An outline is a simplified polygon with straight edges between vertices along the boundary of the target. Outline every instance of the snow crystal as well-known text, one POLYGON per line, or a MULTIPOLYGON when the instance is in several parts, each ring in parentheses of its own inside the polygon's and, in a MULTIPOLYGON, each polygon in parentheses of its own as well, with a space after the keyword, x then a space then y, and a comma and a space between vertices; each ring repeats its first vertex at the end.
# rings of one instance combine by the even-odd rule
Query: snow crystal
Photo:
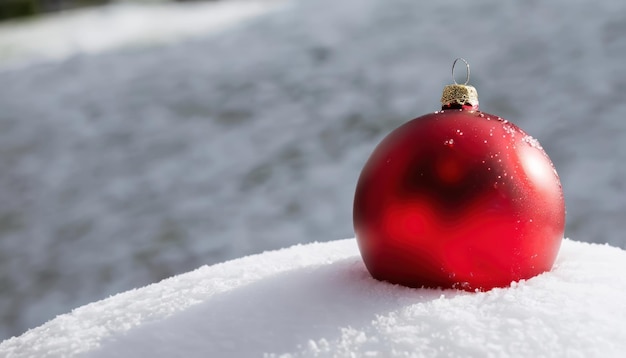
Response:
POLYGON ((543 149, 541 145, 538 140, 529 135, 525 135, 522 139, 523 142, 527 143, 532 146, 532 147, 543 151, 543 149))

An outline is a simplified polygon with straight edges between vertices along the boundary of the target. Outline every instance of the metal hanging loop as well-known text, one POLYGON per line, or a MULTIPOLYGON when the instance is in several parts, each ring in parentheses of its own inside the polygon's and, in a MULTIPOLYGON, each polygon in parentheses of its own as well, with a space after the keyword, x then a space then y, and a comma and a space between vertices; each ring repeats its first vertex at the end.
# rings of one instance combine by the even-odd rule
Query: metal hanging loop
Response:
POLYGON ((454 72, 456 63, 460 60, 464 62, 466 66, 466 79, 463 85, 467 85, 469 83, 470 75, 470 68, 469 64, 465 59, 461 58, 456 58, 453 63, 452 68, 452 77, 455 85, 459 85, 458 84, 455 78, 454 72))

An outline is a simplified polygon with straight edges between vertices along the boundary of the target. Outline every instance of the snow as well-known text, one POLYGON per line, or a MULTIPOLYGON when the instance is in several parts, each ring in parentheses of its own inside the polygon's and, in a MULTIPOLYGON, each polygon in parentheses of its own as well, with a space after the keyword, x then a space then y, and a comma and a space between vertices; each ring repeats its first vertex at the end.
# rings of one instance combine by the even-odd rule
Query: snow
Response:
POLYGON ((104 6, 64 12, 56 15, 43 17, 35 21, 15 21, 0 25, 0 67, 23 67, 30 64, 69 57, 80 54, 95 54, 114 49, 164 44, 190 37, 204 35, 222 30, 230 25, 267 12, 281 3, 277 0, 236 0, 234 1, 169 3, 162 2, 136 3, 126 2, 112 3, 104 6))
POLYGON ((434 357, 438 356, 455 357, 519 356, 618 357, 626 350, 626 309, 622 296, 626 289, 626 251, 613 247, 565 240, 556 263, 552 271, 507 287, 486 292, 474 293, 453 290, 411 289, 374 280, 364 268, 354 238, 331 242, 309 244, 247 257, 212 266, 206 266, 143 288, 133 290, 78 308, 22 335, 0 343, 0 357, 68 357, 78 355, 82 357, 211 357, 234 356, 301 357, 325 356, 434 357))
POLYGON ((626 2, 568 0, 513 2, 491 0, 422 2, 411 0, 296 0, 268 4, 269 13, 253 4, 214 28, 209 4, 146 5, 145 20, 138 5, 123 4, 60 16, 77 28, 37 20, 0 25, 0 43, 10 43, 17 32, 30 34, 0 50, 0 289, 0 338, 17 335, 73 308, 209 264, 296 244, 352 236, 352 198, 360 169, 379 140, 393 128, 418 115, 437 110, 442 87, 451 82, 450 67, 454 58, 465 57, 472 67, 470 83, 477 88, 482 109, 514 122, 539 141, 553 160, 562 180, 567 206, 567 236, 582 241, 606 243, 626 249, 625 195, 626 189, 626 103, 623 99, 626 77, 622 60, 626 52, 626 2), (151 18, 168 30, 152 37, 150 26, 134 29, 151 18), (184 33, 168 23, 192 28, 184 33), (129 21, 134 26, 120 36, 129 21))

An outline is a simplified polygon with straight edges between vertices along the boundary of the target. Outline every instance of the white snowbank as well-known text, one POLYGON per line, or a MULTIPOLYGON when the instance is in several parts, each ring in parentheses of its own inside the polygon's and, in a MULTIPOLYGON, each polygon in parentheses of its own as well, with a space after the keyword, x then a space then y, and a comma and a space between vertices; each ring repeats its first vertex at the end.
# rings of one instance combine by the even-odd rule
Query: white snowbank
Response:
POLYGON ((23 65, 44 60, 59 59, 78 54, 93 54, 124 47, 171 42, 192 36, 205 35, 210 32, 217 31, 248 18, 270 11, 284 0, 234 0, 215 2, 162 3, 114 3, 99 7, 84 9, 49 15, 34 21, 17 21, 0 25, 0 67, 23 65))
POLYGON ((90 357, 171 357, 276 356, 467 356, 545 356, 616 357, 626 351, 626 308, 623 297, 626 287, 626 252, 618 248, 565 240, 553 271, 503 289, 497 289, 484 293, 469 293, 451 290, 411 289, 376 281, 370 277, 361 261, 354 239, 324 243, 316 243, 247 257, 189 272, 140 289, 130 291, 82 307, 0 344, 0 356, 17 357, 37 356, 44 357, 70 356, 83 353, 90 357))

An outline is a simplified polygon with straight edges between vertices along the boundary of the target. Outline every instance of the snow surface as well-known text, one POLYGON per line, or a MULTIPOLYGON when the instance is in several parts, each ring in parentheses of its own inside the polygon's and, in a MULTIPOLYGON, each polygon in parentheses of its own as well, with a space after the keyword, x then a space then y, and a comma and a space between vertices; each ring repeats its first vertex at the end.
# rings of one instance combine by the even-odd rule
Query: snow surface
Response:
POLYGON ((172 42, 194 36, 204 35, 221 30, 230 25, 267 12, 280 4, 280 0, 234 0, 232 1, 175 3, 169 2, 147 2, 140 3, 122 2, 108 4, 104 6, 64 12, 39 18, 33 21, 12 21, 4 24, 0 23, 0 67, 19 67, 48 60, 58 60, 80 54, 95 54, 118 48, 144 46, 150 46, 172 42))
MULTIPOLYGON (((18 334, 72 308, 202 266, 290 245, 353 235, 351 214, 354 187, 363 164, 381 137, 410 118, 437 110, 442 87, 450 82, 451 60, 462 55, 472 66, 471 83, 478 89, 482 109, 513 121, 539 140, 553 160, 562 179, 567 207, 567 237, 626 248, 626 165, 626 102, 623 95, 626 88, 626 2, 609 0, 498 1, 332 0, 304 0, 282 3, 271 12, 204 33, 199 29, 190 40, 181 35, 170 42, 144 44, 145 36, 119 35, 128 15, 133 25, 141 23, 134 5, 118 5, 95 12, 113 21, 107 26, 94 19, 77 29, 33 31, 10 50, 0 49, 0 93, 0 338, 18 334), (95 44, 116 44, 91 54, 91 34, 98 28, 95 44), (73 50, 64 51, 66 38, 77 42, 73 50), (35 65, 24 55, 33 52, 35 65)), ((204 29, 202 16, 192 16, 172 4, 170 20, 155 14, 164 27, 187 18, 190 27, 204 29)), ((0 43, 14 35, 14 25, 1 26, 0 43)), ((18 24, 39 28, 38 20, 18 24)), ((179 6, 200 9, 205 4, 179 6)))
POLYGON ((488 357, 492 356, 531 357, 559 356, 576 357, 622 357, 626 347, 626 307, 623 298, 626 287, 626 251, 612 247, 565 240, 553 270, 534 278, 484 293, 469 293, 455 290, 411 289, 374 280, 365 269, 354 239, 310 244, 243 258, 212 266, 206 266, 143 288, 130 291, 78 308, 20 336, 0 343, 0 357, 68 357, 82 353, 81 357, 299 357, 351 356, 406 357, 488 357))

